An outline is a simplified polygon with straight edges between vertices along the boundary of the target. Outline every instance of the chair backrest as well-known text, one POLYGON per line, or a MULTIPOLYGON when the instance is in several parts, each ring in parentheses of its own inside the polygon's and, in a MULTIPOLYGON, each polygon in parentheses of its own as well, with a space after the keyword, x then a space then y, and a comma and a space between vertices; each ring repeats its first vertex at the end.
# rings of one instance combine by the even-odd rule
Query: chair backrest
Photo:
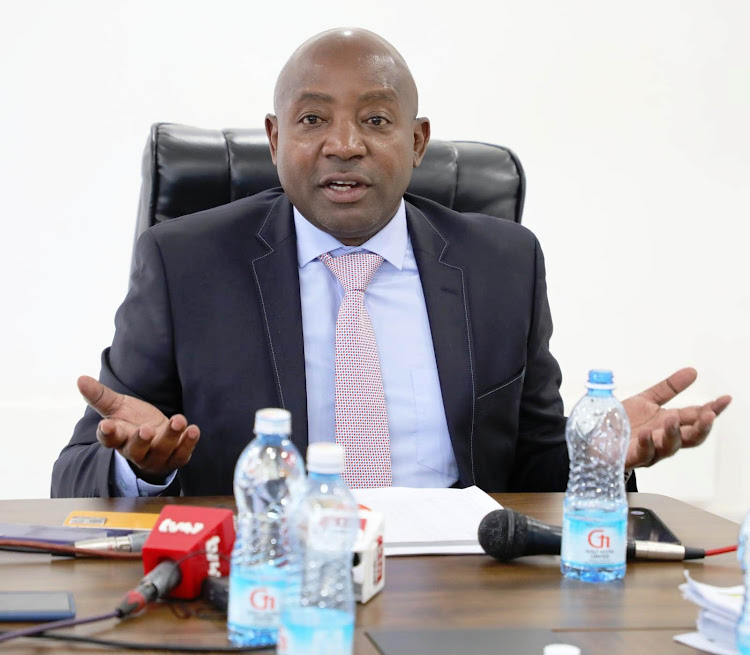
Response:
MULTIPOLYGON (((156 123, 152 127, 143 157, 141 194, 136 232, 136 239, 148 228, 162 221, 221 205, 280 185, 263 129, 206 129, 170 123, 156 123)), ((520 222, 524 203, 525 177, 520 162, 510 149, 490 144, 465 141, 433 141, 429 143, 422 165, 415 170, 408 191, 428 198, 459 212, 478 212, 520 222)))

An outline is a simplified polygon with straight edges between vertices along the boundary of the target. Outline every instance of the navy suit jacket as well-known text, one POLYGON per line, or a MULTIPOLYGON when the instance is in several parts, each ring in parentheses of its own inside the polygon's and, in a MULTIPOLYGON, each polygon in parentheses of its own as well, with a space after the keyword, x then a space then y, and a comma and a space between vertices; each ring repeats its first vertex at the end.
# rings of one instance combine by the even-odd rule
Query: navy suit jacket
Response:
MULTIPOLYGON (((231 494, 235 461, 252 436, 253 415, 258 408, 273 406, 288 408, 293 416, 293 440, 304 456, 308 442, 304 352, 296 243, 291 204, 281 189, 274 189, 230 204, 162 223, 148 230, 139 240, 129 291, 116 316, 116 333, 111 347, 103 352, 100 380, 117 391, 146 400, 168 415, 182 413, 202 431, 191 461, 180 470, 168 493, 190 495, 231 494)), ((424 291, 446 416, 462 485, 475 484, 489 492, 565 490, 568 471, 559 367, 547 348, 553 326, 547 300, 543 256, 534 234, 516 223, 484 215, 458 213, 423 198, 406 195, 407 224, 424 291)), ((110 496, 113 452, 100 446, 95 435, 99 416, 89 407, 53 467, 52 497, 110 496)))

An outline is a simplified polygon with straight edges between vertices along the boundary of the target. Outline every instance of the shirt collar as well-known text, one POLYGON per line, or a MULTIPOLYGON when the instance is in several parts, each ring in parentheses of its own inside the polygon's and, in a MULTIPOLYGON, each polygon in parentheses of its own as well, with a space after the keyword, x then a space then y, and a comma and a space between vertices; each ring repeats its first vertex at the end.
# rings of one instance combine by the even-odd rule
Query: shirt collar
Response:
POLYGON ((403 268, 407 246, 407 230, 405 204, 403 198, 395 215, 381 230, 360 246, 346 246, 331 235, 318 228, 304 218, 297 208, 293 207, 294 220, 297 238, 298 262, 300 269, 323 253, 330 252, 333 256, 365 250, 378 254, 399 270, 403 268))

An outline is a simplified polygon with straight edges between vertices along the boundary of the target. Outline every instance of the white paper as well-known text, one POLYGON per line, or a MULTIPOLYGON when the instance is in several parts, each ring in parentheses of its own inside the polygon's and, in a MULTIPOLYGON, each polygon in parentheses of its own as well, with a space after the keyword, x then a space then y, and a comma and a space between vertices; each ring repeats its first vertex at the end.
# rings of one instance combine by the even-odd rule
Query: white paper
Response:
POLYGON ((737 648, 728 648, 710 641, 697 632, 673 636, 674 641, 685 645, 692 648, 717 655, 738 655, 737 648))
POLYGON ((386 556, 428 554, 475 554, 483 552, 478 542, 477 533, 479 524, 486 514, 503 507, 478 487, 462 489, 437 489, 394 487, 384 487, 373 489, 357 489, 352 491, 360 504, 385 514, 385 527, 384 546, 386 556))
POLYGON ((729 619, 723 615, 715 613, 709 610, 702 609, 699 614, 696 624, 699 633, 711 641, 719 643, 725 646, 733 646, 736 639, 736 635, 737 619, 729 619))
POLYGON ((744 586, 718 587, 693 580, 687 570, 683 572, 687 582, 679 586, 684 598, 701 607, 697 622, 698 632, 674 636, 675 641, 705 652, 721 655, 736 655, 738 651, 734 645, 736 624, 740 616, 744 593, 744 586))
POLYGON ((697 581, 691 578, 688 571, 684 571, 687 582, 679 587, 685 598, 705 609, 710 610, 715 613, 723 615, 736 622, 741 612, 744 593, 744 589, 742 585, 731 587, 718 587, 697 581))

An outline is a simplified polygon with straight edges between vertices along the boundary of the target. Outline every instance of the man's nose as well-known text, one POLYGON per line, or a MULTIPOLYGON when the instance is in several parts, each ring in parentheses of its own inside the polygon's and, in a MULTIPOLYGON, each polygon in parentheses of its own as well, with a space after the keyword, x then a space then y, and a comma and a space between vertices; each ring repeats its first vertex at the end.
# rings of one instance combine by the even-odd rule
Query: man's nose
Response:
POLYGON ((366 151, 366 147, 358 124, 352 121, 348 121, 340 120, 332 123, 326 135, 326 139, 322 149, 325 156, 335 156, 341 159, 346 160, 355 157, 360 157, 364 155, 366 151))

